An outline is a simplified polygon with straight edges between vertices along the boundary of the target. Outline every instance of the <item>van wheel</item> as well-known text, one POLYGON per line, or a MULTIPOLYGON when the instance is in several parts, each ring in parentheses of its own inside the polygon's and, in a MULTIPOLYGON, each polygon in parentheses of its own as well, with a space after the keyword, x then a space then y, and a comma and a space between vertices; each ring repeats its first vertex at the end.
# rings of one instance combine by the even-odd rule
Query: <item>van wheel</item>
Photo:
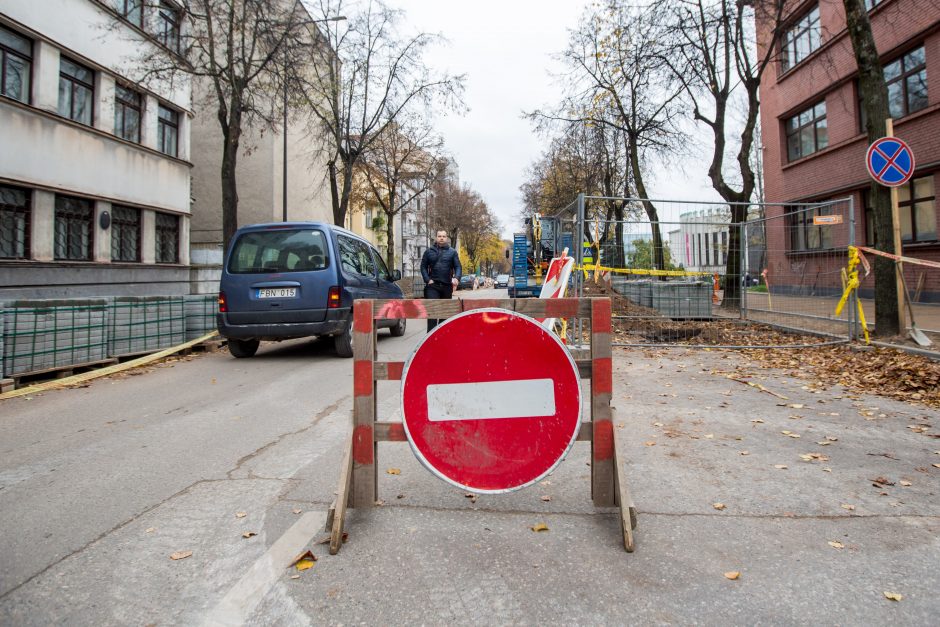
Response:
POLYGON ((350 317, 343 332, 335 336, 334 337, 334 346, 336 354, 340 357, 348 358, 353 356, 352 323, 352 319, 350 317))
POLYGON ((406 330, 406 319, 398 319, 396 324, 390 328, 391 336, 400 337, 404 335, 406 330))
POLYGON ((248 358, 254 356, 258 349, 260 344, 260 340, 248 340, 228 339, 228 348, 231 355, 237 358, 248 358))

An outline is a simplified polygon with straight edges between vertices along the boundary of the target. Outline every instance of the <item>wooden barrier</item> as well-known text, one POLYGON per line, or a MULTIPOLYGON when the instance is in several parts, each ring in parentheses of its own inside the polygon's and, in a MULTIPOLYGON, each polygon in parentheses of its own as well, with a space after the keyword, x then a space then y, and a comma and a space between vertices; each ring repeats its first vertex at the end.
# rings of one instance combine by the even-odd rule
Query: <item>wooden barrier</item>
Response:
POLYGON ((595 507, 618 507, 625 551, 633 552, 635 546, 633 532, 637 524, 636 511, 629 492, 623 468, 621 439, 614 425, 614 411, 611 406, 612 392, 611 303, 609 298, 563 298, 559 299, 357 300, 354 305, 353 322, 353 429, 345 450, 336 497, 328 512, 327 527, 331 532, 330 553, 335 555, 342 546, 346 508, 372 508, 378 499, 377 478, 377 442, 407 442, 402 422, 379 421, 377 415, 376 382, 382 380, 401 380, 405 363, 397 361, 376 361, 376 319, 412 319, 445 318, 470 310, 495 307, 535 317, 574 318, 589 318, 591 322, 590 350, 569 348, 582 378, 591 381, 591 420, 581 422, 577 440, 591 442, 591 495, 595 507))

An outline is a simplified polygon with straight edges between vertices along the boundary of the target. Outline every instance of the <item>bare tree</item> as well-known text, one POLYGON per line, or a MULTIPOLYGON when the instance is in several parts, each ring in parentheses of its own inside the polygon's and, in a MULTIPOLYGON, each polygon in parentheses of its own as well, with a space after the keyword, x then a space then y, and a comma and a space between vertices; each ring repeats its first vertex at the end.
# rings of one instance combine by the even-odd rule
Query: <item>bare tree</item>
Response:
POLYGON ((468 222, 465 228, 461 243, 473 268, 479 267, 485 255, 487 246, 491 241, 498 227, 498 220, 483 200, 479 199, 471 205, 471 211, 467 214, 468 222))
POLYGON ((416 198, 426 196, 435 176, 439 153, 443 145, 441 138, 435 134, 431 126, 415 118, 387 124, 380 136, 373 141, 364 159, 362 170, 373 196, 386 217, 386 262, 389 268, 395 268, 395 249, 394 218, 416 198))
MULTIPOLYGON (((843 0, 849 34, 859 72, 859 90, 866 123, 866 129, 869 144, 887 134, 885 121, 889 116, 887 89, 880 60, 863 0, 843 0)), ((874 263, 875 285, 875 325, 879 333, 888 336, 897 335, 902 328, 897 301, 897 282, 895 266, 890 260, 877 256, 874 263)), ((870 188, 874 222, 875 247, 901 256, 902 251, 894 249, 893 220, 889 191, 873 181, 870 188)))
POLYGON ((308 1, 308 5, 316 4, 316 11, 325 18, 349 13, 348 21, 330 23, 325 29, 328 46, 313 47, 311 54, 319 58, 306 82, 307 100, 318 122, 317 134, 324 131, 330 139, 328 164, 334 223, 343 225, 348 209, 355 167, 391 124, 408 111, 414 111, 435 103, 439 109, 459 109, 462 105, 463 77, 433 73, 424 62, 424 56, 429 46, 440 41, 440 37, 425 33, 404 37, 399 34, 398 25, 403 14, 378 0, 367 0, 364 4, 335 0, 308 1))
POLYGON ((658 211, 647 190, 644 171, 646 162, 655 156, 663 157, 678 152, 682 145, 682 137, 676 126, 682 88, 676 85, 670 75, 662 71, 662 61, 655 41, 660 33, 657 11, 635 7, 622 0, 608 0, 602 5, 589 9, 572 35, 563 57, 571 69, 569 94, 555 113, 536 112, 535 115, 569 122, 579 122, 609 127, 622 133, 630 179, 651 223, 655 266, 661 269, 665 264, 658 211))
MULTIPOLYGON (((759 114, 759 89, 762 75, 772 62, 783 25, 785 0, 766 0, 752 3, 729 0, 682 0, 678 2, 662 0, 653 5, 653 10, 666 17, 658 42, 661 60, 682 86, 691 105, 693 120, 709 128, 712 136, 712 153, 708 173, 712 186, 725 201, 739 204, 731 205, 731 222, 744 223, 757 182, 751 158, 759 114), (759 13, 756 17, 768 26, 769 40, 762 42, 763 52, 759 59, 754 52, 754 12, 759 13), (742 102, 744 121, 736 138, 729 137, 733 132, 730 122, 735 98, 742 102), (733 173, 729 173, 725 161, 733 151, 733 173), (737 150, 728 150, 731 138, 737 145, 737 150), (736 190, 732 180, 740 183, 736 190)), ((730 280, 741 275, 741 255, 728 253, 723 307, 738 307, 740 303, 740 280, 730 280)), ((729 251, 741 250, 740 229, 731 228, 729 236, 729 251)))
POLYGON ((452 245, 456 248, 461 240, 461 235, 474 228, 475 218, 480 206, 485 204, 480 195, 467 184, 462 185, 453 180, 444 178, 435 182, 432 188, 431 202, 429 210, 432 228, 441 228, 447 231, 452 241, 452 245))
POLYGON ((304 53, 318 37, 316 28, 307 12, 297 0, 182 0, 179 55, 168 55, 165 50, 143 50, 132 61, 139 69, 141 82, 176 80, 181 74, 190 76, 197 85, 208 85, 200 103, 208 111, 214 110, 223 136, 221 170, 223 244, 227 245, 238 226, 238 191, 236 169, 240 150, 250 148, 243 145, 243 134, 248 127, 263 130, 276 127, 280 119, 280 99, 271 96, 282 93, 286 82, 291 91, 300 84, 291 75, 303 68, 304 53))

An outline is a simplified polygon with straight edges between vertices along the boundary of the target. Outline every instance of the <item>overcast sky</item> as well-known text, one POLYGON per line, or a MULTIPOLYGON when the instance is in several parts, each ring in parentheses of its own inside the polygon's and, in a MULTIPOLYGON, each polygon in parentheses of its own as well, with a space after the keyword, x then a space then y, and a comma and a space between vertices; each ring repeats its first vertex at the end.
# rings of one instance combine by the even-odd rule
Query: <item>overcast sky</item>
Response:
MULTIPOLYGON (((560 89, 550 74, 561 69, 552 57, 563 50, 567 41, 567 29, 575 25, 587 2, 582 0, 389 0, 389 4, 407 12, 403 31, 438 33, 446 37, 450 43, 432 49, 426 60, 434 67, 467 76, 465 100, 470 109, 464 116, 450 115, 440 120, 438 126, 448 149, 458 163, 461 179, 478 191, 501 221, 503 236, 507 238, 521 227, 516 217, 522 204, 520 190, 526 167, 539 157, 545 145, 520 114, 558 101, 560 89)), ((694 200, 715 200, 718 196, 710 189, 703 167, 685 166, 657 177, 653 184, 652 197, 694 200)))

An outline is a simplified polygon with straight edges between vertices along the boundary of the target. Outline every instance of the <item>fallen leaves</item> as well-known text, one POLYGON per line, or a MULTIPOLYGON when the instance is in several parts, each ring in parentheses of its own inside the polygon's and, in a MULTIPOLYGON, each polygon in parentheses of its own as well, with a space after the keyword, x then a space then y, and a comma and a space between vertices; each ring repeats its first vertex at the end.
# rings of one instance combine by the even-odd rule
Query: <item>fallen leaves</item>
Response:
POLYGON ((807 454, 801 454, 800 457, 803 461, 809 462, 818 461, 829 461, 830 458, 820 453, 809 453, 807 454))
POLYGON ((548 495, 543 495, 541 498, 542 501, 548 502, 552 500, 552 497, 548 495))
POLYGON ((855 505, 849 504, 841 504, 841 508, 846 510, 849 511, 853 511, 856 509, 855 505))
POLYGON ((741 573, 738 571, 730 571, 724 573, 724 577, 730 580, 738 580, 740 577, 741 573))
POLYGON ((657 442, 653 441, 647 441, 643 443, 645 444, 644 445, 648 447, 655 446, 657 442))
POLYGON ((289 565, 294 567, 299 571, 303 571, 313 567, 317 559, 315 555, 310 550, 306 550, 295 557, 289 565))
POLYGON ((388 468, 386 471, 387 474, 392 475, 399 475, 401 474, 401 470, 397 468, 388 468))
POLYGON ((788 469, 788 466, 784 464, 778 464, 774 465, 774 468, 777 469, 781 470, 788 469))
POLYGON ((238 518, 243 518, 247 516, 247 513, 243 511, 240 511, 235 513, 235 517, 238 518))
POLYGON ((534 532, 541 532, 548 531, 549 527, 544 523, 538 523, 534 525, 529 528, 534 532))
POLYGON ((175 561, 185 559, 193 555, 193 551, 179 551, 175 552, 170 555, 170 559, 175 561))
POLYGON ((846 546, 842 543, 837 541, 830 541, 829 540, 828 545, 835 549, 842 549, 846 546))
POLYGON ((880 476, 874 479, 871 479, 873 487, 893 486, 896 484, 888 479, 882 476, 880 476))
POLYGON ((723 503, 717 502, 712 505, 715 510, 719 510, 720 511, 725 509, 726 507, 723 503))
POLYGON ((885 591, 883 593, 886 599, 897 602, 901 601, 905 597, 901 594, 893 592, 885 591))
POLYGON ((251 531, 247 531, 242 534, 242 537, 247 539, 255 536, 258 535, 256 532, 251 531))

